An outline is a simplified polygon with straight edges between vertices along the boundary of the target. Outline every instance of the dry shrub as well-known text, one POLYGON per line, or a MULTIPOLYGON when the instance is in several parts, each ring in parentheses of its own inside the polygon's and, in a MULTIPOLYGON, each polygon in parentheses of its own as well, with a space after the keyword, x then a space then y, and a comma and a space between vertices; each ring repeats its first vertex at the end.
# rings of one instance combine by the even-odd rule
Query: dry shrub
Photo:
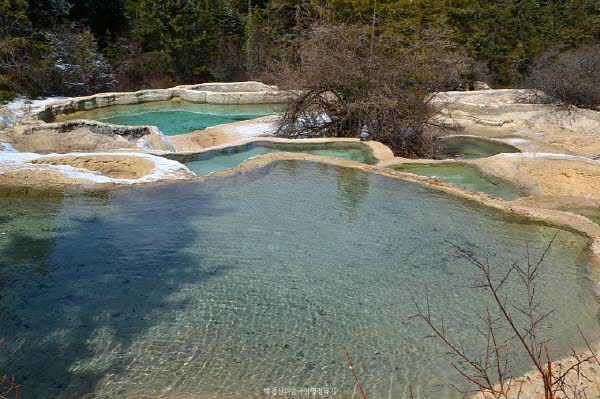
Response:
POLYGON ((551 49, 541 56, 533 65, 531 75, 526 84, 533 89, 541 90, 554 99, 568 105, 572 105, 584 108, 598 109, 600 105, 600 45, 588 45, 582 47, 561 52, 557 49, 551 49))
POLYGON ((586 376, 586 371, 592 363, 600 366, 600 359, 590 345, 579 326, 577 328, 589 351, 579 355, 573 350, 571 364, 565 367, 559 362, 553 363, 550 355, 548 338, 542 335, 541 328, 553 311, 544 311, 542 302, 538 300, 538 281, 544 261, 556 238, 556 234, 537 260, 531 259, 528 246, 526 260, 514 260, 505 274, 496 275, 489 259, 480 259, 466 249, 447 241, 459 255, 478 270, 479 279, 473 287, 486 290, 491 296, 493 305, 485 307, 481 314, 474 316, 480 320, 479 332, 483 340, 485 350, 477 355, 451 338, 443 318, 432 314, 428 294, 424 304, 420 304, 412 297, 417 313, 415 317, 422 319, 449 350, 451 367, 470 384, 470 389, 465 391, 455 386, 466 397, 489 399, 526 399, 535 397, 541 399, 590 399, 592 394, 588 395, 588 390, 593 391, 593 370, 586 376), (534 378, 518 379, 511 374, 513 363, 514 350, 519 350, 528 358, 534 369, 534 378), (526 298, 522 303, 512 295, 505 293, 505 283, 513 278, 521 282, 526 298), (539 396, 531 396, 524 384, 536 387, 538 383, 541 391, 539 396))
POLYGON ((282 135, 357 137, 364 129, 370 133, 372 138, 390 146, 396 155, 408 157, 434 157, 439 130, 427 125, 434 112, 428 104, 430 97, 427 93, 460 86, 467 64, 464 58, 455 55, 453 49, 439 32, 430 32, 418 41, 408 47, 392 36, 373 37, 370 27, 361 26, 329 25, 313 27, 301 44, 297 58, 283 60, 276 65, 271 79, 282 88, 295 90, 299 93, 286 105, 278 132, 282 135))

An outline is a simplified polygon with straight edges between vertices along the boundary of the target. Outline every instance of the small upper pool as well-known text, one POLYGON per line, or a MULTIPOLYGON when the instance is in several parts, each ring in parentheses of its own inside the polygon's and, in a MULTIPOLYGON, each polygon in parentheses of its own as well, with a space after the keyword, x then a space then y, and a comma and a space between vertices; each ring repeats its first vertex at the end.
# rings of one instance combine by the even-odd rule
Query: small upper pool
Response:
POLYGON ((490 157, 502 153, 516 153, 520 152, 517 148, 511 145, 501 142, 484 138, 469 136, 450 136, 443 140, 441 148, 441 154, 444 158, 461 159, 472 159, 490 157))
POLYGON ((481 172, 477 167, 459 162, 445 162, 441 163, 430 164, 414 163, 408 163, 390 166, 397 171, 412 173, 423 176, 439 178, 453 184, 473 190, 484 192, 490 195, 507 200, 512 200, 520 197, 519 190, 509 182, 498 177, 481 172))
POLYGON ((56 119, 61 120, 85 119, 121 125, 129 125, 133 126, 146 125, 156 126, 166 135, 177 135, 205 129, 216 125, 252 119, 274 114, 276 110, 276 105, 269 104, 249 105, 234 105, 198 104, 185 101, 174 101, 157 101, 131 105, 111 106, 72 114, 56 119))
POLYGON ((191 155, 167 155, 168 158, 177 160, 187 166, 190 170, 198 175, 202 175, 234 168, 247 159, 257 155, 280 152, 300 152, 315 155, 337 157, 367 164, 375 164, 376 160, 370 148, 366 144, 349 142, 343 143, 279 143, 264 141, 262 142, 254 142, 242 145, 213 150, 191 155))

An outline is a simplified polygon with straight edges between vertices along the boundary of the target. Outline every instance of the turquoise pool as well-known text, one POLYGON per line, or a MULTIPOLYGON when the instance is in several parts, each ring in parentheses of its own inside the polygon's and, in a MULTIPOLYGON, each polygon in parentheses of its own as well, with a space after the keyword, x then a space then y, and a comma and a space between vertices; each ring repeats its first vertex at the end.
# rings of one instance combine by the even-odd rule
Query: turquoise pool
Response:
POLYGON ((445 162, 441 163, 430 164, 420 163, 408 163, 390 166, 396 170, 429 177, 435 177, 456 185, 467 188, 472 190, 484 192, 490 195, 507 200, 512 200, 521 196, 518 189, 508 181, 482 172, 476 167, 465 163, 455 162, 445 162))
POLYGON ((183 101, 155 101, 132 105, 115 106, 96 109, 69 115, 62 119, 86 119, 122 125, 150 125, 158 127, 165 135, 177 135, 204 129, 211 126, 228 123, 247 120, 274 114, 277 106, 273 105, 231 105, 199 104, 183 101))
POLYGON ((516 147, 502 142, 484 138, 469 136, 449 136, 442 141, 441 146, 441 153, 442 157, 462 160, 489 157, 502 153, 516 153, 520 152, 516 147))
POLYGON ((378 161, 373 157, 372 150, 367 145, 360 143, 324 143, 320 144, 310 143, 277 143, 264 141, 251 143, 190 155, 167 155, 169 159, 174 159, 184 164, 192 171, 198 175, 202 175, 234 168, 247 159, 257 155, 281 152, 299 152, 324 156, 337 157, 367 164, 374 164, 378 161))
MULTIPOLYGON (((545 309, 555 309, 540 333, 556 338, 551 343, 553 356, 567 356, 570 346, 581 346, 575 326, 579 323, 592 342, 599 338, 598 305, 587 265, 587 240, 571 233, 527 222, 409 182, 326 165, 287 161, 245 174, 89 195, 71 193, 60 199, 0 198, 0 323, 5 341, 0 352, 0 363, 6 372, 14 373, 23 398, 264 398, 266 388, 314 387, 336 389, 338 398, 351 398, 355 385, 342 349, 346 344, 369 399, 402 398, 409 383, 413 385, 416 398, 460 398, 449 384, 461 382, 445 360, 446 349, 414 318, 411 293, 421 302, 428 287, 434 313, 445 315, 450 334, 474 352, 482 349, 474 320, 488 302, 486 293, 472 287, 476 282, 473 271, 444 241, 449 240, 492 262, 494 272, 501 276, 515 259, 525 258, 527 244, 532 256, 537 256, 558 231, 557 240, 541 270, 538 291, 545 309)), ((509 298, 519 298, 522 292, 514 279, 504 285, 509 298)), ((517 374, 530 368, 515 354, 512 370, 517 374)))

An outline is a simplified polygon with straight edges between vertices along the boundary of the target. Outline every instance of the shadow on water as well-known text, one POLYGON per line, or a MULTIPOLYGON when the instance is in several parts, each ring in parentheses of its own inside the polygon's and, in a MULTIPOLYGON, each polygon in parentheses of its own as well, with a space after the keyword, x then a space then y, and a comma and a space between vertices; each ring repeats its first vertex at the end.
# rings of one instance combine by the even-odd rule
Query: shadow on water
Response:
POLYGON ((0 360, 3 369, 15 374, 23 398, 80 398, 93 391, 96 384, 107 372, 118 373, 123 364, 94 364, 93 345, 111 345, 116 342, 122 348, 127 348, 139 333, 161 321, 149 313, 167 313, 182 305, 166 299, 187 283, 199 283, 227 272, 227 266, 214 270, 204 269, 202 259, 186 250, 196 242, 200 233, 192 224, 228 211, 219 206, 215 194, 204 190, 198 185, 182 184, 170 186, 120 191, 103 198, 78 196, 52 202, 42 200, 2 201, 2 217, 0 251, 2 270, 0 277, 2 335, 7 337, 0 360), (110 340, 97 339, 106 331, 110 332, 110 340))
MULTIPOLYGON (((120 190, 104 196, 70 196, 56 202, 0 202, 0 255, 1 262, 24 261, 13 271, 0 276, 0 334, 8 338, 0 353, 0 367, 14 373, 23 388, 22 398, 134 398, 151 397, 237 398, 262 397, 266 386, 335 386, 343 397, 351 397, 355 385, 341 348, 348 345, 370 399, 402 397, 405 383, 410 383, 426 397, 453 397, 448 383, 460 383, 445 362, 439 360, 445 350, 440 343, 422 339, 432 332, 411 320, 410 292, 423 302, 426 286, 433 287, 431 301, 448 316, 448 327, 460 342, 479 349, 473 317, 486 304, 484 292, 470 289, 471 274, 458 256, 443 244, 446 238, 470 251, 483 248, 503 272, 522 251, 514 250, 530 242, 531 255, 543 250, 556 229, 526 223, 410 182, 313 163, 300 161, 271 164, 250 173, 157 187, 120 190), (23 237, 48 240, 35 245, 36 256, 24 256, 23 237)), ((556 309, 551 326, 555 354, 566 353, 577 335, 572 326, 579 324, 587 331, 598 331, 597 323, 588 316, 597 314, 597 302, 589 294, 594 285, 582 271, 586 260, 584 239, 565 232, 559 235, 556 249, 547 256, 550 273, 541 274, 540 289, 550 309, 556 309)), ((512 299, 519 292, 511 280, 505 287, 512 299)))

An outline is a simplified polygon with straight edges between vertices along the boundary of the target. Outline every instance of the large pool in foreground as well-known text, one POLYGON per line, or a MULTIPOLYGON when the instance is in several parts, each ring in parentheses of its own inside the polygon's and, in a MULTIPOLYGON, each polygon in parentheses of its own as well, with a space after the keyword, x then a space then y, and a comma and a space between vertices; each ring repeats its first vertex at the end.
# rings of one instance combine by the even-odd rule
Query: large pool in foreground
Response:
MULTIPOLYGON (((132 188, 91 196, 72 194, 61 199, 0 198, 0 295, 2 336, 7 337, 0 353, 2 369, 15 374, 24 398, 266 398, 264 389, 312 387, 336 389, 339 398, 351 398, 355 386, 342 349, 347 345, 369 399, 403 397, 408 383, 413 385, 417 398, 453 398, 459 396, 448 384, 460 382, 444 357, 446 350, 413 315, 412 293, 422 302, 427 287, 435 313, 443 312, 451 334, 473 351, 480 350, 475 316, 487 304, 487 293, 474 288, 474 271, 444 241, 449 240, 489 260, 499 276, 517 258, 525 258, 527 244, 533 257, 539 255, 555 233, 559 233, 542 269, 537 293, 547 309, 555 309, 540 335, 553 337, 552 355, 565 356, 572 345, 580 346, 575 325, 580 324, 592 342, 599 338, 598 307, 587 266, 586 239, 571 233, 519 220, 413 183, 326 165, 287 161, 245 174, 143 188, 132 188)), ((514 280, 505 283, 509 298, 523 297, 514 280)), ((522 358, 516 355, 515 373, 527 370, 522 358)))
POLYGON ((60 120, 73 119, 87 119, 121 125, 150 125, 158 127, 165 135, 178 135, 204 129, 211 126, 257 118, 275 113, 276 105, 232 105, 198 104, 185 101, 174 101, 156 101, 132 105, 114 106, 91 110, 65 116, 60 120))
POLYGON ((371 148, 362 143, 341 142, 333 143, 283 143, 260 141, 237 146, 233 146, 190 155, 171 154, 166 156, 182 163, 198 176, 233 168, 239 165, 245 160, 258 155, 281 152, 299 152, 308 154, 341 158, 367 164, 374 164, 378 161, 374 157, 371 148))

